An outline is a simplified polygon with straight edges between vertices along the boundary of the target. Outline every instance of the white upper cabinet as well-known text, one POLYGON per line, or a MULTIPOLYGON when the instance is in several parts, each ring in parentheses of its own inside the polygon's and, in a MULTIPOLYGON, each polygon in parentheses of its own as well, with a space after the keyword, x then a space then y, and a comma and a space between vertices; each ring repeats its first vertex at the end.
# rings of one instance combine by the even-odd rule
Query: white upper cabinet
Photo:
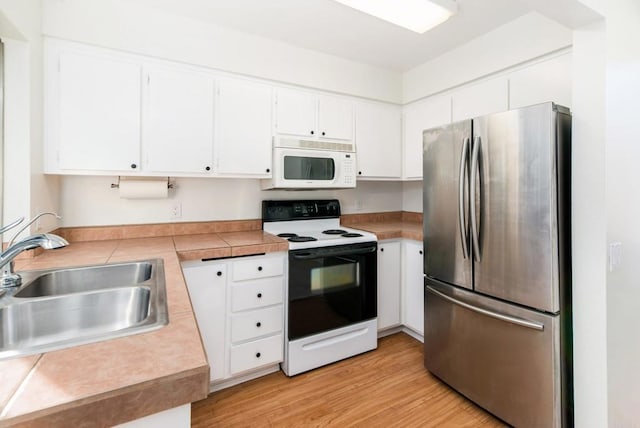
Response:
POLYGON ((277 92, 276 117, 276 130, 278 134, 293 135, 309 139, 352 140, 354 125, 353 103, 349 100, 336 97, 291 89, 279 88, 277 92))
POLYGON ((356 105, 355 137, 356 141, 358 168, 358 178, 400 178, 402 174, 402 149, 401 145, 402 123, 402 110, 400 106, 373 102, 359 101, 356 105))
POLYGON ((305 92, 279 88, 277 91, 276 115, 277 119, 277 133, 282 134, 304 136, 310 138, 316 137, 317 133, 317 97, 313 94, 305 92))
POLYGON ((422 162, 423 148, 423 130, 451 123, 451 97, 442 95, 428 98, 428 99, 407 105, 404 109, 403 134, 404 140, 404 155, 403 176, 407 179, 421 179, 423 174, 423 166, 422 162))
POLYGON ((220 174, 269 176, 271 172, 271 162, 273 127, 273 90, 271 86, 238 79, 222 78, 218 83, 216 102, 215 138, 216 156, 216 172, 220 174))
POLYGON ((147 67, 146 73, 143 145, 145 161, 143 167, 144 171, 165 172, 206 173, 212 169, 213 155, 214 79, 211 75, 186 69, 163 67, 147 67))
POLYGON ((53 169, 93 171, 103 170, 135 172, 139 169, 140 151, 141 68, 138 64, 105 55, 99 56, 88 52, 68 50, 48 59, 48 120, 47 131, 48 157, 47 172, 53 169))
POLYGON ((572 63, 570 54, 566 54, 535 64, 509 74, 509 108, 513 109, 545 102, 552 101, 567 107, 571 107, 572 98, 571 94, 572 82, 572 63))
POLYGON ((455 91, 452 95, 452 121, 455 122, 466 119, 471 119, 479 116, 508 110, 508 79, 505 77, 499 77, 472 85, 466 86, 455 91))
POLYGON ((354 121, 353 104, 351 101, 329 96, 320 96, 318 100, 318 124, 319 138, 326 138, 344 140, 353 140, 354 121))

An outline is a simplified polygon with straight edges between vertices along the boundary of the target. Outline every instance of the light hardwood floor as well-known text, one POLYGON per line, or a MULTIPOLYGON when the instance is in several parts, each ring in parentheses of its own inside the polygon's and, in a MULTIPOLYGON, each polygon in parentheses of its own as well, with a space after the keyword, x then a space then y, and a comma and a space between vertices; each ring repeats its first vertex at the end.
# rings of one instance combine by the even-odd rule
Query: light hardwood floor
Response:
POLYGON ((224 390, 213 393, 206 399, 192 405, 192 427, 341 427, 501 427, 505 425, 451 389, 426 371, 423 365, 422 344, 404 333, 400 333, 380 339, 377 350, 336 363, 290 378, 279 372, 224 390))

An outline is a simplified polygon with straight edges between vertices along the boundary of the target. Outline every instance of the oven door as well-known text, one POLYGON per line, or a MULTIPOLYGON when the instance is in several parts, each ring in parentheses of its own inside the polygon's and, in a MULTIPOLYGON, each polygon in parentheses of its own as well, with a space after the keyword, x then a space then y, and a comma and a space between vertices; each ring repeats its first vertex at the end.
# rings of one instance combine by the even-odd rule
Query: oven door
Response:
POLYGON ((289 251, 288 325, 288 339, 292 340, 375 318, 377 313, 377 242, 355 244, 296 250, 289 251))

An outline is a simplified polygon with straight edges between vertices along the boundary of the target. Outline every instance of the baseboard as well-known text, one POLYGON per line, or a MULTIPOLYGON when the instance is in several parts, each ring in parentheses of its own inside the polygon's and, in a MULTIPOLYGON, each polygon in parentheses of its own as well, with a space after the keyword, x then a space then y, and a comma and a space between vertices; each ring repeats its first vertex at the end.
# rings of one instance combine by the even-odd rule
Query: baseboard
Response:
POLYGON ((403 326, 401 325, 397 325, 399 326, 390 327, 380 331, 378 331, 377 336, 379 338, 385 337, 403 331, 403 326))
POLYGON ((401 330, 401 331, 421 342, 424 343, 424 339, 423 335, 417 332, 416 332, 408 327, 402 325, 401 330))
POLYGON ((210 385, 210 393, 231 387, 260 377, 280 371, 280 364, 274 365, 239 376, 224 380, 220 381, 212 382, 210 385))

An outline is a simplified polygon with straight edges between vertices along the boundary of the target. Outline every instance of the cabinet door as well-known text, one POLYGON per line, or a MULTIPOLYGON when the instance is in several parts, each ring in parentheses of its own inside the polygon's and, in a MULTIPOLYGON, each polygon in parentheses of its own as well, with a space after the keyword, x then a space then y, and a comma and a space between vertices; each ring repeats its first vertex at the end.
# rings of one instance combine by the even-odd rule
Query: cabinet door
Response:
POLYGON ((318 134, 316 130, 318 101, 314 94, 288 89, 279 88, 277 92, 276 117, 276 125, 277 133, 301 136, 312 138, 318 134))
POLYGON ((421 243, 407 240, 404 244, 404 269, 405 273, 404 284, 404 305, 405 307, 403 324, 422 335, 424 331, 424 312, 423 257, 423 247, 421 243))
POLYGON ((404 110, 404 130, 403 134, 404 138, 404 177, 411 179, 421 179, 423 174, 422 170, 423 166, 422 158, 423 154, 423 130, 451 123, 451 96, 434 96, 422 101, 407 106, 404 110))
POLYGON ((550 101, 554 102, 567 107, 571 107, 572 73, 572 63, 570 53, 538 63, 517 71, 509 75, 509 109, 513 109, 550 101))
POLYGON ((216 154, 216 172, 226 174, 243 174, 268 176, 271 171, 272 133, 272 88, 266 85, 239 80, 225 79, 218 82, 216 105, 215 138, 216 154))
POLYGON ((457 91, 452 94, 452 118, 453 122, 508 110, 508 82, 506 76, 485 81, 471 86, 466 86, 457 91))
POLYGON ((213 128, 214 80, 212 76, 188 70, 163 68, 149 68, 147 76, 144 122, 145 126, 144 139, 145 163, 144 167, 146 171, 200 173, 205 173, 211 170, 213 158, 213 128))
POLYGON ((378 299, 378 312, 377 319, 379 331, 389 327, 400 325, 400 301, 401 279, 400 262, 401 264, 401 247, 400 242, 383 242, 379 244, 378 253, 378 275, 377 279, 378 299))
POLYGON ((319 138, 323 138, 345 140, 353 140, 354 119, 353 106, 353 102, 335 97, 325 96, 319 96, 318 124, 319 138))
POLYGON ((210 377, 211 381, 225 378, 225 332, 226 310, 226 273, 224 264, 190 263, 183 266, 183 271, 189 292, 191 301, 211 369, 210 377))
POLYGON ((356 104, 355 138, 357 147, 358 177, 391 178, 401 178, 401 136, 402 132, 401 123, 401 107, 393 105, 363 102, 356 104))
MULTIPOLYGON (((60 109, 57 113, 58 124, 58 165, 60 169, 68 170, 109 171, 122 171, 133 172, 139 169, 140 148, 141 74, 141 66, 114 57, 70 52, 62 52, 59 58, 59 104, 51 107, 60 109)), ((51 115, 54 121, 57 112, 53 111, 51 115)))

